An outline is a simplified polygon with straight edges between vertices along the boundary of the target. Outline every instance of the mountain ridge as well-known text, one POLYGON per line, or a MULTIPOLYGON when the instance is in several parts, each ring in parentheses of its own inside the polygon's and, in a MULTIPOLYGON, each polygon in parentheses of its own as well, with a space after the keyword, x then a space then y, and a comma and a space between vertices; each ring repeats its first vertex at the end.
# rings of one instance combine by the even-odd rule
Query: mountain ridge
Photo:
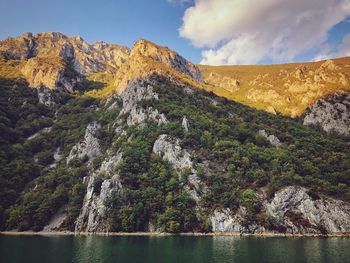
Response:
MULTIPOLYGON (((350 57, 316 62, 249 66, 217 66, 195 65, 185 59, 167 47, 159 46, 152 42, 144 39, 137 40, 131 49, 102 41, 98 41, 90 45, 80 37, 68 37, 60 33, 45 32, 36 34, 27 33, 17 38, 9 38, 0 42, 0 53, 6 59, 12 58, 33 60, 24 71, 30 84, 34 87, 42 85, 54 88, 55 78, 57 83, 73 82, 72 78, 67 81, 57 81, 58 76, 63 76, 65 71, 62 67, 55 70, 49 65, 43 70, 38 73, 34 69, 36 65, 44 66, 37 57, 61 57, 71 69, 81 75, 74 80, 77 84, 85 78, 105 88, 93 89, 85 95, 100 98, 109 96, 115 92, 120 93, 126 87, 128 82, 134 79, 142 79, 153 73, 162 74, 193 87, 199 88, 262 110, 294 117, 300 116, 317 101, 339 91, 349 92, 350 57), (35 74, 40 74, 36 79, 35 74)), ((62 89, 72 92, 75 88, 63 85, 62 89)))

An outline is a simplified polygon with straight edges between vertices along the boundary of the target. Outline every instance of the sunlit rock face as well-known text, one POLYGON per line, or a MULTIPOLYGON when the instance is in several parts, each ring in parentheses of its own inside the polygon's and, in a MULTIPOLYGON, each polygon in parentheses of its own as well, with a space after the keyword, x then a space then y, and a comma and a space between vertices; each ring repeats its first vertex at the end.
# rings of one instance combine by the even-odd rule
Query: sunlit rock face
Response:
POLYGON ((164 65, 168 66, 174 69, 179 72, 183 73, 194 79, 198 81, 202 81, 201 73, 197 67, 193 64, 182 57, 177 53, 170 49, 166 47, 159 46, 147 40, 141 39, 135 43, 131 51, 131 57, 135 56, 142 56, 150 58, 155 61, 159 62, 164 65))
POLYGON ((91 45, 80 37, 68 37, 60 33, 52 32, 45 32, 34 35, 30 33, 25 34, 17 38, 9 38, 0 42, 0 54, 9 59, 29 59, 35 57, 45 58, 54 57, 59 57, 68 62, 70 62, 76 71, 84 75, 105 70, 109 66, 117 68, 123 63, 129 55, 130 50, 126 47, 107 43, 100 41, 91 45))
POLYGON ((68 37, 60 33, 52 32, 47 32, 34 35, 30 33, 25 34, 17 38, 9 38, 0 42, 0 55, 6 59, 18 59, 27 61, 21 71, 32 88, 45 87, 51 89, 59 89, 73 93, 77 83, 81 81, 82 77, 98 72, 107 72, 113 75, 119 67, 123 64, 129 55, 130 51, 127 47, 110 44, 103 42, 97 42, 91 45, 89 44, 80 37, 68 37))
POLYGON ((287 116, 296 117, 302 115, 309 106, 328 95, 333 94, 338 91, 350 91, 350 62, 349 58, 340 58, 331 60, 306 63, 299 63, 275 65, 224 66, 213 66, 199 65, 204 81, 209 85, 214 86, 213 92, 219 95, 275 114, 280 113, 287 116))
POLYGON ((140 79, 144 79, 152 75, 156 74, 169 77, 176 81, 180 82, 183 81, 192 83, 193 85, 197 85, 202 82, 201 74, 197 66, 188 61, 172 50, 166 47, 159 46, 147 40, 141 39, 135 43, 126 62, 122 65, 116 74, 115 81, 116 90, 119 94, 123 92, 131 80, 140 79))

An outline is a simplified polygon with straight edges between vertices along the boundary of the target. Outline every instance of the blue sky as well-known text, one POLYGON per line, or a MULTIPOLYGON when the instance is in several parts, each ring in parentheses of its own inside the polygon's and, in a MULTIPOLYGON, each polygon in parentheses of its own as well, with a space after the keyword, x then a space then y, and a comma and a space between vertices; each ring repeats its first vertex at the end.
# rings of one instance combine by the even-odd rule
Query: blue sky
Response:
MULTIPOLYGON (((251 0, 247 0, 243 3, 239 0, 198 0, 194 1, 184 0, 74 0, 63 0, 59 1, 47 0, 0 0, 0 7, 2 11, 0 18, 0 39, 20 35, 26 32, 58 31, 71 36, 80 35, 90 43, 99 40, 129 46, 139 38, 145 38, 162 45, 168 46, 195 63, 201 62, 212 64, 239 64, 272 63, 312 60, 317 57, 322 58, 341 54, 339 50, 341 46, 346 49, 348 43, 343 43, 344 37, 350 34, 349 5, 349 0, 307 0, 322 2, 325 6, 319 5, 319 10, 324 10, 326 6, 334 4, 334 8, 319 16, 309 17, 315 25, 309 33, 304 29, 310 24, 290 26, 292 33, 285 33, 284 28, 275 28, 274 24, 263 21, 247 20, 250 14, 254 13, 256 17, 270 17, 272 12, 280 12, 277 8, 276 0, 264 0, 271 5, 258 6, 251 0), (299 33, 312 37, 311 32, 315 34, 314 40, 307 40, 304 46, 297 41, 287 40, 292 36, 299 33), (316 27, 320 18, 331 20, 320 29, 316 27), (337 19, 327 19, 331 12, 338 14, 337 19), (267 23, 264 28, 265 32, 261 34, 261 27, 263 23, 267 23), (268 39, 275 40, 275 45, 270 44, 268 39), (253 26, 242 27, 243 22, 253 26), (280 33, 269 32, 270 26, 272 31, 280 31, 280 33), (240 20, 238 15, 245 14, 240 20), (339 2, 344 1, 343 5, 339 6, 339 2), (232 20, 233 15, 239 18, 232 20), (284 41, 278 42, 279 38, 284 41)), ((286 4, 283 8, 295 13, 288 14, 280 19, 293 24, 293 18, 311 6, 302 6, 304 0, 294 0, 300 3, 300 7, 292 8, 286 4)))

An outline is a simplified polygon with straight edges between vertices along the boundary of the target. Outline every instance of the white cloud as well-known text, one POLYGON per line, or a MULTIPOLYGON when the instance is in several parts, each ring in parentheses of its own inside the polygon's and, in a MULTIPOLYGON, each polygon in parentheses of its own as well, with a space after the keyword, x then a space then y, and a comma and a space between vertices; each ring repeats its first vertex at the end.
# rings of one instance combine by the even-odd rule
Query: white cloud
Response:
POLYGON ((201 63, 206 64, 250 64, 259 62, 265 57, 277 62, 293 60, 300 53, 326 42, 328 31, 335 25, 350 15, 350 0, 230 0, 195 0, 194 5, 186 10, 183 19, 183 24, 180 30, 180 35, 190 40, 194 46, 207 49, 201 53, 203 57, 201 63))
POLYGON ((325 45, 317 55, 315 56, 314 61, 324 60, 329 58, 340 57, 345 57, 350 56, 350 34, 348 34, 343 37, 342 43, 338 46, 336 50, 332 49, 329 45, 325 45))

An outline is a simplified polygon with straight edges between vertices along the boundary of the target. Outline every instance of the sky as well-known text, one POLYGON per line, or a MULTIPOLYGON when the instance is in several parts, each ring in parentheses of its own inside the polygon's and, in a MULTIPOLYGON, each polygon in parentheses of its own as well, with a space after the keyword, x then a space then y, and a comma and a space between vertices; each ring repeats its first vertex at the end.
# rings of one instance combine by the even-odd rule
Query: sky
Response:
POLYGON ((59 0, 0 0, 0 39, 12 36, 18 36, 26 32, 36 33, 46 31, 61 32, 69 36, 79 35, 90 43, 101 40, 131 47, 134 41, 143 38, 169 47, 194 63, 218 65, 253 64, 264 64, 319 60, 333 57, 350 56, 350 0, 59 0))

